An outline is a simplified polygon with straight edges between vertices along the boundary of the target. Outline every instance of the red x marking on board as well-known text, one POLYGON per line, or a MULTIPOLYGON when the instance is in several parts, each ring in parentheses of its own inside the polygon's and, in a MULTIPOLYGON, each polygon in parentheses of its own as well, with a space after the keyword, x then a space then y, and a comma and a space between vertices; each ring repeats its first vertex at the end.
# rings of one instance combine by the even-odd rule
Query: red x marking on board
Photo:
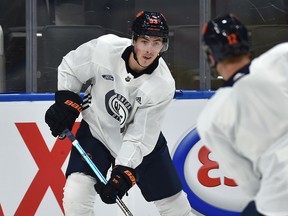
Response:
MULTIPOLYGON (((22 200, 14 216, 35 215, 36 212, 49 186, 50 186, 53 192, 62 211, 64 212, 62 204, 63 192, 63 188, 66 180, 64 174, 61 169, 61 167, 69 154, 71 149, 71 142, 67 139, 61 140, 57 139, 51 151, 50 152, 36 124, 37 123, 15 123, 23 139, 29 150, 39 169, 37 173, 22 200)), ((79 123, 75 123, 72 132, 74 135, 79 125, 79 123)), ((1 210, 0 215, 1 216, 1 210)))
POLYGON ((1 203, 0 205, 0 216, 4 216, 3 209, 2 211, 1 203))

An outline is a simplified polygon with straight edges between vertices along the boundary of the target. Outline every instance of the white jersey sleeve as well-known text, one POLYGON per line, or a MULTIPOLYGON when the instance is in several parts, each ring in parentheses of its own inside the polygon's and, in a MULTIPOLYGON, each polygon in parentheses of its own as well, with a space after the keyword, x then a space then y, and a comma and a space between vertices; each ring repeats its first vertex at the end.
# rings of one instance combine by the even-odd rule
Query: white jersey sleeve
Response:
POLYGON ((58 90, 69 90, 74 92, 79 93, 81 89, 83 84, 84 84, 90 79, 94 77, 94 72, 97 71, 97 65, 93 64, 93 58, 97 51, 97 44, 98 40, 96 39, 83 44, 76 49, 70 52, 65 56, 64 56, 62 61, 58 68, 58 90))

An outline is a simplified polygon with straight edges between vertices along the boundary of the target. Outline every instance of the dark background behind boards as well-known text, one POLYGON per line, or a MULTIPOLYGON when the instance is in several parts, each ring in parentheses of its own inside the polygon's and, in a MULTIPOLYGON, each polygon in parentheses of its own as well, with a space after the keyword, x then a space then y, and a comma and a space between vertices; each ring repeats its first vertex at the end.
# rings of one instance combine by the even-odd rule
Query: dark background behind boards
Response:
MULTIPOLYGON (((200 32, 199 23, 199 0, 127 0, 37 0, 37 8, 38 32, 43 33, 43 37, 38 37, 38 62, 38 92, 54 91, 56 87, 56 79, 57 65, 62 59, 61 55, 74 48, 84 41, 104 33, 114 33, 121 36, 130 37, 130 27, 136 13, 142 10, 150 10, 162 12, 165 16, 170 27, 170 44, 169 49, 163 57, 167 62, 176 81, 176 89, 199 89, 199 52, 201 52, 199 45, 200 32), (80 35, 83 29, 82 25, 90 27, 83 28, 89 32, 87 36, 82 38, 63 37, 59 32, 63 31, 67 33, 73 29, 78 33, 73 36, 80 35), (47 30, 54 31, 52 26, 58 26, 59 34, 54 32, 53 41, 47 35, 47 30), (101 26, 101 30, 91 34, 91 28, 101 26), (55 51, 55 45, 59 49, 59 53, 55 51), (67 41, 71 42, 67 47, 67 41)), ((211 18, 228 13, 234 13, 249 27, 253 54, 257 56, 278 43, 287 41, 288 35, 288 0, 245 0, 241 1, 229 0, 211 0, 211 18)), ((25 48, 26 36, 25 0, 0 0, 0 23, 4 32, 4 41, 6 64, 6 80, 7 92, 25 92, 26 66, 26 52, 25 48)), ((219 88, 219 80, 212 79, 212 88, 219 88)))

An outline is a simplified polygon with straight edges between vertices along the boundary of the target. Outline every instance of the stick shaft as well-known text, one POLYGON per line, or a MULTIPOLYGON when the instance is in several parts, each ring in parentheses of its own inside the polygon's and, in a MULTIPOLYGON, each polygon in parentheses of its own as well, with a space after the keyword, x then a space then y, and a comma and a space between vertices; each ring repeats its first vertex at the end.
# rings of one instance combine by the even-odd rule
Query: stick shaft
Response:
MULTIPOLYGON (((66 135, 71 142, 72 144, 78 151, 90 167, 94 172, 98 178, 102 183, 107 184, 107 180, 106 179, 102 174, 97 167, 90 158, 81 146, 70 130, 66 129, 65 129, 62 134, 62 138, 64 133, 64 135, 66 135)), ((116 198, 116 202, 126 216, 133 216, 133 215, 123 201, 117 196, 116 198)))

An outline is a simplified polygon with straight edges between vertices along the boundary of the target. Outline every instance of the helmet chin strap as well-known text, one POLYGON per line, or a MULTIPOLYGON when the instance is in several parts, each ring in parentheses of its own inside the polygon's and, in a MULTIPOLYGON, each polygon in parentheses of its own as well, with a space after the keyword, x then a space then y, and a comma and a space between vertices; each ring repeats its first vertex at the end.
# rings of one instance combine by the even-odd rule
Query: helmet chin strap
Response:
POLYGON ((133 57, 140 67, 144 68, 148 68, 147 67, 140 64, 137 57, 136 53, 134 49, 134 45, 133 48, 133 57))

